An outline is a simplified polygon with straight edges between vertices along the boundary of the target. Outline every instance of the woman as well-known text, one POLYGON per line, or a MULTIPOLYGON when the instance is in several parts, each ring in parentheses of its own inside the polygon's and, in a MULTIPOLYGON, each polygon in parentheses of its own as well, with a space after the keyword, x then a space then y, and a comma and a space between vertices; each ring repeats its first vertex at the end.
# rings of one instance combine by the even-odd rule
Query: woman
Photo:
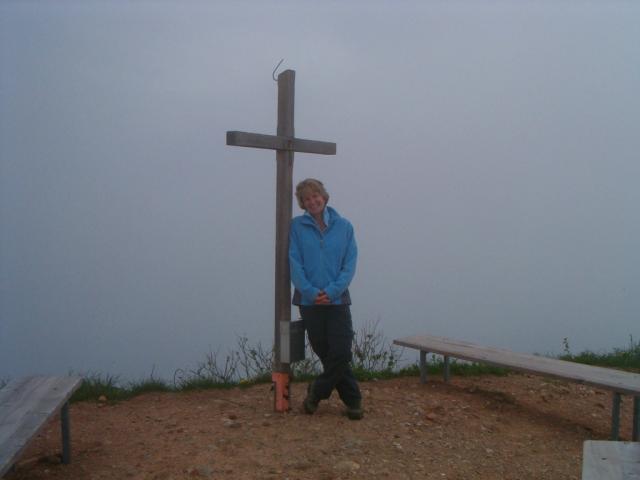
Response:
POLYGON ((299 205, 306 213, 294 218, 291 225, 289 255, 292 282, 295 287, 293 304, 298 305, 311 347, 322 363, 323 371, 309 386, 307 395, 303 403, 304 412, 312 415, 317 409, 320 401, 329 398, 334 387, 347 408, 347 416, 356 421, 363 417, 360 390, 351 368, 353 332, 350 308, 351 303, 348 287, 354 276, 357 258, 357 251, 352 224, 327 205, 329 196, 321 182, 315 179, 305 179, 296 186, 296 197, 299 205))

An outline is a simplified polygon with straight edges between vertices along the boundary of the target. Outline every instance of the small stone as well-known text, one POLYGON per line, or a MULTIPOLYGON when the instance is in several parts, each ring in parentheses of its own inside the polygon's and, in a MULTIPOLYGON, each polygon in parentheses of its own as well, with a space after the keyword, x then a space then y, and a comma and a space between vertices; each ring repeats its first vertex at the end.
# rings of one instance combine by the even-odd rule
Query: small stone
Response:
POLYGON ((108 399, 107 398, 105 395, 100 395, 98 398, 98 402, 102 403, 106 403, 108 399))
POLYGON ((357 439, 349 439, 345 442, 344 447, 346 449, 350 449, 352 450, 357 449, 361 447, 363 442, 361 440, 357 439))
POLYGON ((214 470, 210 467, 206 465, 204 465, 196 467, 195 471, 197 472, 199 476, 206 478, 212 478, 213 476, 214 470))
POLYGON ((241 423, 231 419, 224 419, 223 421, 223 425, 228 428, 239 428, 241 427, 241 423))
POLYGON ((353 461, 349 460, 344 460, 337 463, 334 468, 337 470, 341 471, 345 471, 354 472, 360 469, 360 465, 357 463, 353 461))

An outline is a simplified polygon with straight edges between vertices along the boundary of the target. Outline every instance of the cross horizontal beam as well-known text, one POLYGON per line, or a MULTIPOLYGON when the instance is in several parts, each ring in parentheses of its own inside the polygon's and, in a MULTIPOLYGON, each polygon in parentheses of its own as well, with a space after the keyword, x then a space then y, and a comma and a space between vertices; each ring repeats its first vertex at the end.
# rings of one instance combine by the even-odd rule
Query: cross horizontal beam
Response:
POLYGON ((237 131, 228 131, 226 135, 226 144, 230 146, 235 146, 248 147, 297 152, 330 155, 336 155, 336 144, 331 142, 327 142, 273 135, 269 135, 237 131))

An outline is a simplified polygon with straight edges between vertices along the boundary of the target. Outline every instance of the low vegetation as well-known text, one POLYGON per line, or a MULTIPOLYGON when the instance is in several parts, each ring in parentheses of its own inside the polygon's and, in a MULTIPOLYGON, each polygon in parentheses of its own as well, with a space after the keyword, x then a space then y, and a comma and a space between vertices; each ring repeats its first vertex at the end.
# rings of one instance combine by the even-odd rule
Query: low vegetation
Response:
MULTIPOLYGON (((200 389, 242 387, 259 383, 271 383, 271 373, 273 349, 259 343, 251 345, 247 337, 238 337, 235 348, 222 355, 219 351, 207 353, 205 360, 192 369, 179 369, 175 371, 172 382, 168 382, 155 376, 154 372, 146 379, 133 382, 121 382, 117 376, 95 373, 83 373, 84 382, 72 397, 72 401, 105 399, 109 401, 121 401, 146 392, 176 392, 200 389)), ((361 326, 355 333, 353 348, 353 369, 358 380, 363 381, 420 375, 419 367, 416 361, 410 362, 403 359, 403 349, 395 346, 386 339, 377 322, 369 322, 361 326)), ((578 354, 571 353, 567 337, 563 340, 564 352, 559 358, 566 360, 640 372, 640 342, 635 342, 631 336, 627 348, 615 348, 610 352, 600 352, 584 351, 578 354)), ((450 370, 453 375, 464 376, 488 374, 501 375, 508 373, 507 369, 451 359, 450 370)), ((292 381, 308 381, 321 371, 320 361, 310 350, 307 344, 306 358, 292 366, 292 381)), ((444 366, 443 357, 431 354, 428 364, 428 373, 434 375, 442 373, 444 366)), ((10 380, 0 379, 0 389, 10 380)))
POLYGON ((559 358, 570 361, 592 365, 622 369, 636 372, 640 372, 640 342, 634 340, 630 334, 629 339, 629 345, 625 348, 615 348, 609 352, 595 352, 588 350, 575 354, 571 354, 569 343, 567 338, 563 339, 564 352, 559 358))

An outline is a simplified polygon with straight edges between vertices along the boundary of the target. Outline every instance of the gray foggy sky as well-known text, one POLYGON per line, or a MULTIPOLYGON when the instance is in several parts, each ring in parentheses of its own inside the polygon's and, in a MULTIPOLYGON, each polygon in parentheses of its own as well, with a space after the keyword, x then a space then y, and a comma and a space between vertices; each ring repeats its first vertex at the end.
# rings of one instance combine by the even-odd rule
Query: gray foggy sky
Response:
POLYGON ((97 371, 140 377, 155 367, 163 376, 203 359, 207 351, 232 347, 237 333, 268 343, 272 340, 275 195, 275 154, 271 151, 225 147, 226 130, 276 133, 276 85, 270 74, 281 57, 284 67, 296 70, 296 136, 338 143, 336 157, 297 154, 293 181, 312 176, 323 179, 331 195, 331 204, 354 223, 361 257, 352 290, 355 325, 377 319, 388 338, 417 333, 437 334, 526 351, 559 351, 566 336, 573 349, 623 347, 630 335, 639 338, 640 286, 640 161, 640 49, 640 6, 635 2, 499 2, 29 2, 3 1, 0 12, 0 378, 38 372, 97 371))

